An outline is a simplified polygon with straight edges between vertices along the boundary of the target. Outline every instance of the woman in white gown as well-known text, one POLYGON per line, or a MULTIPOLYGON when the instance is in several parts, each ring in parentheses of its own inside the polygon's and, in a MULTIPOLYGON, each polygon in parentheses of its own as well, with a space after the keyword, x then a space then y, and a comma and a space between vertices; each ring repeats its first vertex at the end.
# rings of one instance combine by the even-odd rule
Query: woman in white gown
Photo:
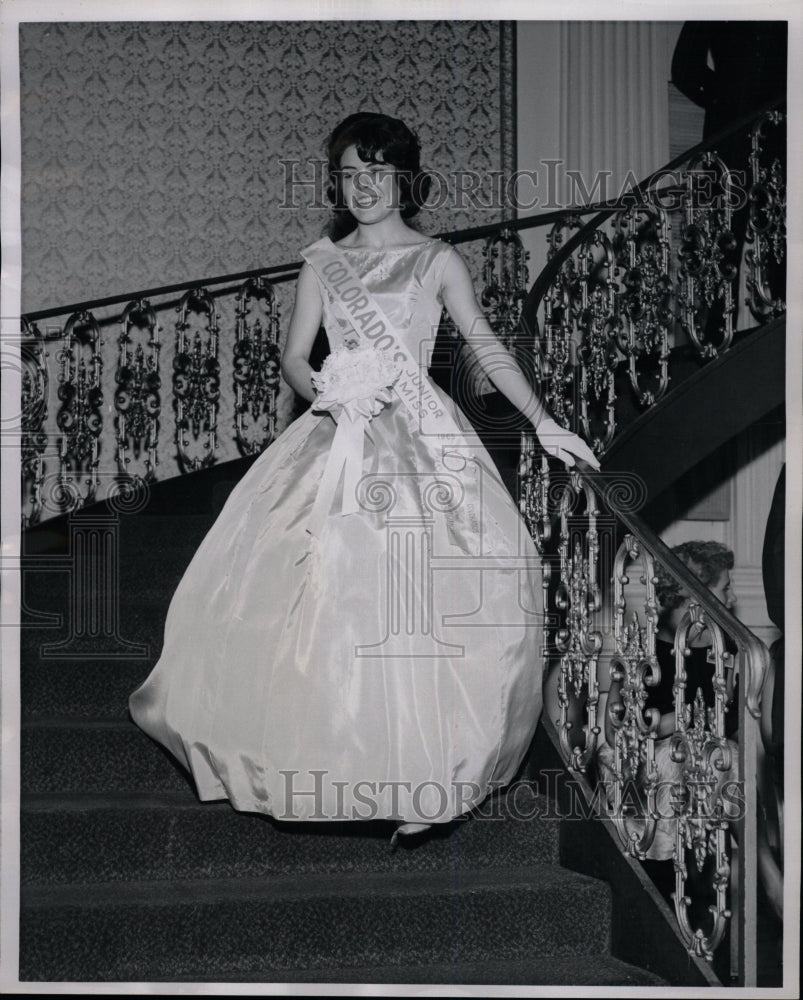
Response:
POLYGON ((550 420, 515 362, 494 337, 478 306, 467 267, 453 247, 412 230, 405 221, 426 197, 427 179, 420 171, 418 142, 403 123, 382 114, 353 114, 333 131, 328 149, 334 213, 348 231, 336 244, 326 238, 306 249, 282 363, 284 378, 312 407, 260 456, 232 494, 184 575, 169 608, 161 659, 130 701, 132 719, 190 770, 202 801, 228 797, 234 807, 289 820, 393 819, 409 834, 468 812, 514 775, 531 741, 541 708, 540 568, 535 549, 493 463, 463 414, 426 376, 426 359, 444 304, 494 384, 532 421, 545 448, 573 465, 573 454, 596 466, 588 446, 550 420), (307 361, 321 322, 333 352, 318 377, 307 361))

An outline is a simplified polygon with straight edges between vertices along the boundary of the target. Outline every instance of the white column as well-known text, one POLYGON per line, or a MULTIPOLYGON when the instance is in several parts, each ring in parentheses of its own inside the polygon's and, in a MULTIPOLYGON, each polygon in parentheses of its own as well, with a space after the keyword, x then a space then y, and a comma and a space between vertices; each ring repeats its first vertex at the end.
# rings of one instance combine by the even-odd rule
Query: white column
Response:
MULTIPOLYGON (((544 212, 567 204, 566 169, 578 170, 589 189, 598 170, 611 170, 610 195, 615 194, 630 169, 639 181, 669 160, 668 86, 672 53, 678 32, 677 22, 525 22, 517 23, 517 126, 518 170, 538 172, 535 183, 529 174, 519 180, 518 197, 527 206, 519 210, 520 217, 544 212), (545 162, 559 160, 558 168, 545 162)), ((523 243, 530 252, 530 275, 533 281, 546 262, 545 235, 543 229, 522 232, 523 243)))
POLYGON ((733 514, 730 524, 731 536, 729 543, 734 552, 735 562, 733 581, 737 604, 735 611, 738 617, 763 640, 769 644, 779 635, 768 616, 762 578, 762 557, 765 529, 775 487, 785 457, 785 439, 769 444, 772 439, 772 429, 760 423, 739 437, 737 449, 738 469, 732 480, 733 514))
MULTIPOLYGON (((671 56, 668 26, 661 22, 568 22, 561 25, 561 45, 565 68, 561 81, 561 130, 568 169, 580 171, 587 190, 593 192, 595 178, 599 171, 611 171, 606 188, 591 196, 591 200, 616 197, 628 175, 639 181, 668 161, 669 148, 668 111, 668 85, 671 56)), ((575 190, 571 203, 580 204, 584 199, 575 190)))

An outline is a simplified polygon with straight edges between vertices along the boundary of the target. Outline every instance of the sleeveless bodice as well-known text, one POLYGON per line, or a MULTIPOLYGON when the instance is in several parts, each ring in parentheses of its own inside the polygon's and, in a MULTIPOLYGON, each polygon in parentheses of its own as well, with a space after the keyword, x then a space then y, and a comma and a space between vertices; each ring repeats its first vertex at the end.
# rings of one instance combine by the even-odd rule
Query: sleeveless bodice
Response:
MULTIPOLYGON (((442 276, 449 255, 453 252, 450 245, 439 240, 433 239, 422 243, 396 248, 335 247, 352 266, 400 334, 405 335, 405 342, 416 357, 422 340, 434 340, 440 320, 443 305, 440 296, 442 276)), ((331 295, 320 285, 323 304, 323 320, 331 350, 343 344, 343 334, 349 331, 331 306, 331 295)))

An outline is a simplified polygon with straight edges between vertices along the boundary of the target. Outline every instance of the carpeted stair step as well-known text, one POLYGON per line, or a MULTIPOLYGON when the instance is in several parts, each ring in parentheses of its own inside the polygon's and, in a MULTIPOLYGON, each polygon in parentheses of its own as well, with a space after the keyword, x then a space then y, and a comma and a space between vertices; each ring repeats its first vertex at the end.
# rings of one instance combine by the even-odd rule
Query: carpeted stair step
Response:
POLYGON ((238 975, 259 975, 262 981, 281 980, 284 971, 379 966, 420 965, 516 960, 523 955, 590 956, 605 953, 609 945, 610 891, 607 885, 554 866, 536 866, 424 873, 314 875, 300 879, 293 875, 249 879, 29 888, 22 891, 20 927, 20 976, 55 981, 172 979, 186 975, 195 980, 236 981, 238 975))
POLYGON ((52 718, 28 722, 21 731, 21 792, 28 795, 62 793, 69 795, 110 793, 115 794, 182 791, 195 786, 191 778, 167 750, 144 734, 133 722, 117 719, 83 721, 72 718, 52 718))
POLYGON ((23 799, 21 822, 21 871, 24 884, 88 883, 178 879, 227 878, 288 874, 461 870, 558 862, 558 821, 532 818, 544 800, 528 785, 517 786, 515 809, 503 800, 495 816, 489 805, 474 817, 439 826, 415 847, 403 843, 394 853, 388 848, 392 824, 387 822, 281 823, 256 814, 236 812, 228 803, 199 803, 192 793, 111 797, 51 795, 23 799))
POLYGON ((64 602, 41 606, 61 615, 60 623, 52 627, 23 627, 20 637, 20 666, 22 678, 31 667, 34 686, 36 671, 40 665, 45 672, 50 665, 71 662, 108 662, 111 666, 130 660, 154 663, 162 649, 167 605, 167 600, 128 602, 121 602, 120 613, 116 634, 106 634, 106 629, 82 615, 71 618, 66 596, 64 602))
MULTIPOLYGON (((122 519, 119 533, 117 576, 120 607, 141 603, 165 603, 165 608, 178 583, 213 521, 208 518, 159 517, 122 519)), ((26 606, 35 611, 56 611, 62 614, 69 605, 72 584, 70 571, 73 563, 69 555, 32 554, 22 560, 23 593, 26 606)), ((90 595, 110 586, 104 577, 87 591, 90 595)))
MULTIPOLYGON (((22 716, 24 721, 39 721, 55 716, 69 716, 86 721, 99 718, 128 720, 128 697, 149 674, 155 662, 155 655, 150 655, 147 659, 96 661, 36 660, 26 663, 21 673, 21 694, 22 716)), ((155 654, 153 644, 150 653, 155 654)))
MULTIPOLYGON (((137 559, 120 556, 116 584, 111 584, 103 574, 89 583, 81 583, 80 599, 87 600, 98 594, 105 597, 114 596, 113 585, 117 592, 120 608, 131 604, 165 602, 165 609, 195 551, 175 549, 169 559, 165 554, 149 551, 137 559)), ((27 562, 22 564, 23 590, 26 607, 35 612, 64 612, 73 598, 73 585, 69 563, 62 569, 42 570, 27 562)))
MULTIPOLYGON (((94 602, 90 604, 82 594, 83 607, 72 610, 66 589, 59 600, 51 599, 49 603, 39 605, 38 609, 47 611, 58 616, 56 620, 46 624, 31 620, 24 608, 20 653, 22 666, 39 656, 42 646, 61 642, 71 636, 86 635, 86 643, 92 643, 101 652, 107 648, 111 658, 116 658, 117 643, 103 640, 112 620, 101 619, 107 613, 94 602)), ((150 643, 156 638, 161 646, 169 602, 169 598, 140 591, 135 601, 132 593, 121 590, 118 605, 118 635, 124 640, 139 645, 150 643)), ((48 654, 49 658, 59 658, 54 654, 48 654)), ((37 610, 31 603, 31 610, 37 610)))
POLYGON ((175 515, 146 515, 121 518, 120 549, 122 555, 139 553, 145 548, 161 552, 175 548, 192 549, 196 548, 214 523, 215 518, 205 515, 195 515, 177 514, 175 515))
MULTIPOLYGON (((116 531, 121 550, 136 554, 146 548, 160 551, 178 548, 192 549, 198 545, 214 522, 215 518, 209 514, 176 513, 159 515, 118 515, 116 531)), ((23 535, 22 550, 25 556, 34 559, 68 551, 72 524, 80 526, 82 522, 86 525, 97 524, 96 513, 104 522, 108 512, 90 512, 84 511, 67 518, 45 522, 23 535)))
POLYGON ((72 793, 181 791, 191 786, 191 780, 168 753, 129 722, 114 721, 79 724, 73 720, 59 720, 49 723, 33 723, 23 727, 21 735, 21 787, 23 794, 57 792, 72 793))

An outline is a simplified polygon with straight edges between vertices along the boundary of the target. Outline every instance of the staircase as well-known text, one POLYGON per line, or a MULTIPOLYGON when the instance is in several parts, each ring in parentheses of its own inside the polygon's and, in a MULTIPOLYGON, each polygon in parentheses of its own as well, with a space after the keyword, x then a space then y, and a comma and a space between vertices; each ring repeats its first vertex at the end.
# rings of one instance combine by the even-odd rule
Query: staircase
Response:
MULTIPOLYGON (((594 986, 720 984, 709 966, 689 954, 672 915, 638 864, 624 855, 604 822, 559 820, 537 772, 563 766, 550 740, 540 730, 515 798, 501 796, 496 820, 481 815, 436 829, 426 841, 389 851, 390 823, 284 824, 218 803, 198 803, 192 783, 168 754, 131 724, 126 700, 158 658, 169 599, 228 490, 249 468, 253 457, 160 482, 143 514, 108 516, 92 545, 119 539, 101 591, 70 575, 83 559, 65 533, 101 508, 45 522, 25 534, 23 545, 20 978, 24 981, 359 982, 594 986), (70 614, 80 621, 79 636, 70 631, 70 614)), ((632 227, 628 205, 586 209, 566 218, 548 213, 514 223, 515 230, 549 226, 549 261, 529 291, 516 324, 519 289, 509 284, 500 248, 510 242, 509 222, 447 235, 457 245, 483 239, 492 276, 484 279, 504 339, 514 338, 529 361, 538 349, 541 386, 576 415, 584 378, 603 378, 591 401, 600 406, 614 388, 616 437, 605 452, 605 473, 639 473, 650 498, 650 516, 658 520, 673 503, 668 487, 750 423, 777 419, 785 388, 783 287, 766 292, 767 262, 786 238, 780 211, 753 226, 749 286, 761 328, 736 334, 733 346, 713 360, 705 349, 675 348, 663 357, 679 315, 662 315, 663 250, 670 228, 661 208, 649 226, 632 227), (645 411, 630 391, 631 362, 655 374, 666 360, 670 391, 645 411), (626 317, 647 316, 631 343, 626 317)), ((59 320, 61 345, 76 373, 117 365, 111 343, 103 359, 94 308, 120 305, 118 352, 140 351, 159 367, 144 297, 155 302, 154 321, 175 327, 173 293, 207 299, 210 284, 229 317, 245 315, 255 289, 238 274, 41 311, 22 318, 33 377, 24 392, 26 523, 37 522, 46 480, 42 441, 55 434, 91 468, 96 460, 105 486, 117 480, 119 452, 85 440, 87 423, 102 419, 74 373, 67 381, 67 398, 81 399, 66 432, 48 407, 47 351, 36 322, 59 320)), ((521 423, 497 394, 468 408, 510 491, 518 497, 521 423)), ((172 408, 139 389, 133 399, 148 418, 126 433, 143 459, 150 432, 159 426, 164 468, 175 470, 172 408)), ((271 370, 279 334, 278 314, 270 313, 264 327, 229 325, 229 339, 254 352, 254 369, 271 370)), ((754 122, 747 119, 683 154, 638 187, 644 194, 657 176, 689 165, 754 122)), ((751 165, 757 204, 785 205, 785 186, 757 160, 751 165)), ((680 256, 671 269, 689 302, 711 295, 708 279, 680 256)), ((778 926, 761 919, 760 928, 772 976, 780 973, 778 926)), ((258 271, 270 289, 297 273, 296 263, 258 271)), ((448 352, 441 385, 460 399, 453 356, 448 352)), ((694 216, 712 240, 723 234, 721 219, 694 216)), ((756 127, 780 126, 784 115, 775 109, 755 118, 756 127)), ((237 450, 249 452, 261 444, 237 428, 237 450)), ((191 398, 217 415, 216 403, 201 386, 191 398)), ((717 957, 727 976, 733 956, 724 943, 717 957)), ((251 377, 250 402, 262 400, 263 382, 251 377)), ((218 365, 217 347, 207 346, 203 363, 218 365)), ((232 394, 234 369, 226 369, 221 384, 232 394)), ((703 314, 691 326, 706 340, 703 314)), ((722 277, 713 292, 724 296, 728 282, 722 277)), ((690 186, 683 207, 696 208, 690 186)))
POLYGON ((482 814, 436 830, 428 840, 390 852, 390 823, 292 824, 234 811, 226 802, 200 804, 189 777, 127 718, 127 697, 156 662, 169 598, 212 518, 207 512, 175 516, 147 513, 119 518, 120 633, 124 639, 149 645, 149 655, 139 658, 93 658, 99 640, 86 639, 73 659, 44 657, 42 648, 68 637, 70 576, 51 557, 66 542, 55 521, 29 533, 23 578, 27 623, 21 635, 22 749, 20 980, 30 981, 378 982, 613 986, 662 984, 656 975, 616 959, 611 952, 614 895, 606 883, 560 866, 563 823, 549 816, 535 783, 520 782, 515 801, 502 795, 496 820, 482 814), (43 627, 34 613, 61 613, 62 627, 43 627))

